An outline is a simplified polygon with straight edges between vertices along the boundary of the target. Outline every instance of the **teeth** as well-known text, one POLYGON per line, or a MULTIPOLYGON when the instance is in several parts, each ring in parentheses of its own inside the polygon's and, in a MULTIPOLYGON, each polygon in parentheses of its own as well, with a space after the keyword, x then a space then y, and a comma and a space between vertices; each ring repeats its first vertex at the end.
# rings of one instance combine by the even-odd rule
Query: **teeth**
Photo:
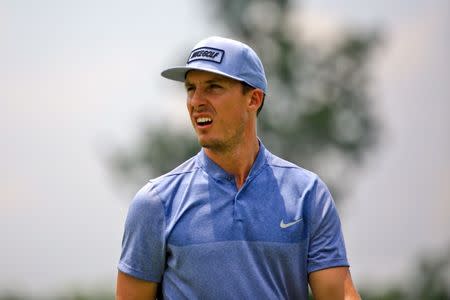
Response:
POLYGON ((212 121, 211 118, 203 117, 199 117, 201 118, 197 118, 196 121, 197 123, 201 123, 210 122, 212 121))

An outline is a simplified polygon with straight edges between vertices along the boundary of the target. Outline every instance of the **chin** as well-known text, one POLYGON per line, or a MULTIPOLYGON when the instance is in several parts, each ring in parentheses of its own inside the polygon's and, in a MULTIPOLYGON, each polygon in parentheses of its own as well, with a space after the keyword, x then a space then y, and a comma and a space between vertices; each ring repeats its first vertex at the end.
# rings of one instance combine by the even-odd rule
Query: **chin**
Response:
POLYGON ((199 136, 197 136, 197 140, 199 144, 203 147, 207 147, 208 143, 206 139, 202 138, 199 136))
POLYGON ((212 147, 211 142, 206 141, 204 140, 198 139, 199 144, 204 148, 210 148, 212 147))
POLYGON ((199 143, 203 148, 212 149, 220 148, 222 144, 220 141, 214 140, 198 137, 198 141, 199 143))

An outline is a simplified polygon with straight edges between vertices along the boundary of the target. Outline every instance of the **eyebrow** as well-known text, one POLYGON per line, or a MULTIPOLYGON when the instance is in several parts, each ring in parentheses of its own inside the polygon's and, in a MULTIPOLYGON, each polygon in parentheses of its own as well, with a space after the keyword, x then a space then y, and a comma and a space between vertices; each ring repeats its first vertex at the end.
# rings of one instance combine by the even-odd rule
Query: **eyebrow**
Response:
MULTIPOLYGON (((222 82, 227 81, 227 78, 220 77, 216 76, 218 77, 214 77, 204 82, 205 84, 218 83, 222 82)), ((194 84, 190 82, 186 79, 185 82, 185 86, 190 86, 194 85, 194 84)))

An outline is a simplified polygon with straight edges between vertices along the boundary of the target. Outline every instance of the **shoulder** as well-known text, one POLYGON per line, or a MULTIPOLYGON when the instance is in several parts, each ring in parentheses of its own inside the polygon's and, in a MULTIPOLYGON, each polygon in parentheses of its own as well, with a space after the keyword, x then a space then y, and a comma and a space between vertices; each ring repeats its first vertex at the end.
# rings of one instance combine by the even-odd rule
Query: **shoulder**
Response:
POLYGON ((326 199, 332 199, 331 195, 327 186, 320 176, 314 172, 306 169, 298 165, 281 158, 273 154, 266 150, 266 162, 267 166, 265 175, 275 179, 280 190, 284 191, 286 194, 296 196, 310 203, 326 199))
POLYGON ((266 150, 266 161, 267 165, 276 177, 280 177, 284 180, 296 182, 300 182, 308 184, 313 184, 321 183, 319 176, 315 173, 300 166, 277 156, 266 150))
POLYGON ((197 156, 194 156, 172 170, 158 177, 149 180, 136 194, 133 201, 140 205, 150 202, 163 202, 167 195, 169 195, 175 191, 180 185, 183 182, 199 169, 197 161, 197 156))
POLYGON ((158 177, 154 178, 149 181, 147 185, 151 190, 156 192, 169 189, 175 185, 178 185, 180 181, 182 181, 190 176, 198 170, 199 166, 197 162, 198 156, 198 155, 192 157, 183 163, 172 170, 158 177))
POLYGON ((173 180, 178 177, 182 177, 197 170, 199 167, 197 163, 197 156, 199 155, 196 155, 187 160, 172 170, 160 176, 150 180, 149 179, 149 183, 156 185, 164 184, 165 182, 173 180))

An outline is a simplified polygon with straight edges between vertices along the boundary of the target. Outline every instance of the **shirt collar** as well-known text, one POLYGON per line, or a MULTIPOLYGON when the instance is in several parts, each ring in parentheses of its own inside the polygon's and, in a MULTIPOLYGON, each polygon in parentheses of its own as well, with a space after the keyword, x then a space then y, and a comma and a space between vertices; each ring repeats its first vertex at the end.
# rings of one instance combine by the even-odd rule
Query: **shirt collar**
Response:
MULTIPOLYGON (((197 158, 197 164, 209 175, 218 180, 226 180, 230 181, 235 179, 233 176, 224 170, 207 156, 203 148, 202 148, 200 152, 198 153, 197 158)), ((255 177, 266 163, 267 159, 266 158, 266 149, 260 140, 258 138, 259 146, 259 150, 256 158, 252 166, 247 179, 251 179, 255 177)))

